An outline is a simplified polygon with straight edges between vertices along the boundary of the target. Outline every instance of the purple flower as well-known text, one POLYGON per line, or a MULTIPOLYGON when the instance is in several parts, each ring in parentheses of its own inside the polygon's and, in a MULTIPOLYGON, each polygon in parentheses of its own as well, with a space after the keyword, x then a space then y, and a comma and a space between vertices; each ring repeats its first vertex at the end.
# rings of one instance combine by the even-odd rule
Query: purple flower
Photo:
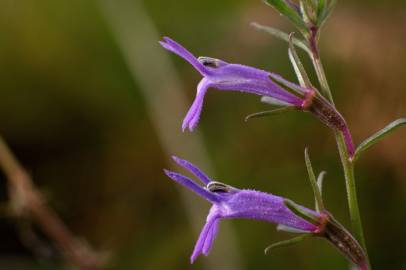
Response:
POLYGON ((192 264, 200 254, 208 255, 218 232, 219 221, 223 219, 240 218, 255 219, 277 224, 280 229, 292 232, 309 234, 307 236, 321 237, 327 240, 341 252, 344 256, 361 270, 367 270, 368 266, 364 251, 356 240, 329 212, 325 211, 319 213, 299 205, 285 198, 258 191, 245 189, 238 189, 222 183, 214 181, 202 172, 199 168, 187 161, 173 156, 175 162, 189 171, 199 179, 203 185, 200 185, 191 179, 181 174, 165 170, 166 175, 178 183, 186 187, 210 202, 212 206, 210 210, 205 224, 197 241, 190 259, 192 264))
POLYGON ((201 57, 197 58, 181 45, 168 37, 164 37, 160 44, 166 49, 178 55, 190 63, 204 78, 199 82, 195 99, 184 119, 182 125, 183 132, 187 127, 191 132, 195 128, 199 120, 203 105, 204 97, 209 87, 221 90, 239 91, 264 96, 266 100, 272 100, 272 102, 295 107, 300 110, 311 112, 314 115, 322 122, 331 128, 339 131, 343 133, 349 154, 351 159, 354 153, 354 148, 351 136, 344 118, 340 114, 329 102, 314 89, 307 89, 286 80, 279 75, 259 69, 239 64, 232 64, 218 59, 207 57, 201 57), (290 90, 286 89, 275 82, 279 82, 285 86, 290 90))
MULTIPOLYGON (((208 255, 218 231, 218 227, 220 219, 235 218, 244 218, 261 220, 281 225, 297 231, 312 233, 320 233, 319 226, 311 223, 293 213, 285 204, 285 198, 258 191, 243 189, 241 190, 222 183, 213 181, 194 165, 185 160, 173 157, 176 163, 188 170, 198 178, 203 183, 203 187, 182 174, 165 170, 165 174, 178 183, 188 188, 210 202, 212 206, 207 217, 206 223, 201 232, 191 257, 192 264, 200 254, 208 255)), ((303 207, 301 209, 316 217, 322 217, 319 213, 303 207)))
POLYGON ((207 91, 210 87, 220 90, 229 90, 240 91, 270 97, 287 104, 301 108, 307 107, 308 103, 306 99, 309 93, 313 93, 314 89, 306 89, 285 80, 281 76, 266 71, 243 65, 237 64, 231 64, 221 60, 208 57, 201 57, 197 58, 181 45, 168 37, 164 37, 163 41, 159 43, 166 49, 178 55, 187 61, 204 77, 197 86, 197 91, 195 99, 186 116, 181 127, 184 131, 187 127, 191 131, 195 128, 199 120, 203 104, 204 97, 207 91), (274 82, 271 78, 275 78, 275 80, 281 80, 297 92, 296 94, 291 93, 274 82))

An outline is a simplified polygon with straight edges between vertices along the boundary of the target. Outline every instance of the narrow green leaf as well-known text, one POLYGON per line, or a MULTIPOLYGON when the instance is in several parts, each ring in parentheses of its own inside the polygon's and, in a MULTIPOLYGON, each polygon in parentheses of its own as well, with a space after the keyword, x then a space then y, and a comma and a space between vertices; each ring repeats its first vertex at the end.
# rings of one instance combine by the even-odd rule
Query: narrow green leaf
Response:
POLYGON ((293 32, 289 34, 289 45, 288 54, 296 75, 301 86, 307 88, 312 88, 312 85, 305 69, 296 51, 295 47, 293 43, 293 37, 294 33, 293 32))
POLYGON ((303 15, 303 19, 305 23, 312 24, 313 24, 316 22, 317 16, 317 11, 315 6, 312 0, 301 0, 300 3, 300 8, 303 15))
POLYGON ((272 110, 264 111, 251 114, 245 117, 245 122, 254 118, 259 118, 267 116, 271 116, 281 114, 283 113, 297 110, 295 107, 291 106, 289 107, 285 107, 272 110))
POLYGON ((312 166, 309 156, 307 147, 306 149, 305 147, 305 159, 306 167, 308 172, 309 178, 313 191, 315 199, 316 208, 317 212, 321 212, 324 211, 324 206, 322 198, 321 192, 318 185, 316 181, 316 179, 312 166))
POLYGON ((321 195, 322 197, 322 189, 324 177, 327 174, 325 173, 327 172, 324 171, 320 172, 320 173, 317 179, 317 185, 321 195))
POLYGON ((273 73, 270 73, 269 78, 274 81, 278 83, 287 88, 286 90, 293 94, 298 96, 302 96, 304 91, 306 90, 306 89, 300 86, 285 79, 281 76, 277 74, 273 73))
POLYGON ((287 226, 282 224, 278 224, 277 227, 277 231, 283 231, 291 233, 301 233, 299 234, 310 233, 307 231, 298 229, 287 226))
POLYGON ((304 32, 308 31, 306 25, 303 20, 299 11, 290 5, 288 5, 286 1, 282 0, 265 0, 265 3, 269 5, 279 12, 281 14, 287 17, 300 31, 304 32))
POLYGON ((280 106, 284 106, 282 107, 288 106, 292 106, 292 105, 288 103, 277 99, 269 96, 262 96, 261 98, 261 102, 266 103, 271 105, 280 106))
MULTIPOLYGON (((317 24, 320 28, 324 22, 325 22, 332 12, 336 5, 336 0, 329 0, 327 4, 324 3, 324 8, 317 11, 321 13, 318 14, 317 24)), ((325 0, 321 0, 319 1, 325 2, 325 0)))
POLYGON ((287 207, 296 215, 313 224, 317 223, 319 221, 319 217, 311 213, 304 209, 305 208, 288 199, 285 199, 284 202, 285 206, 287 207))
POLYGON ((318 0, 317 5, 317 15, 319 19, 321 15, 324 12, 326 1, 324 0, 318 0))
POLYGON ((354 161, 358 159, 361 153, 384 138, 384 136, 392 132, 399 127, 406 125, 406 118, 403 118, 396 120, 386 126, 362 142, 357 148, 354 155, 353 159, 354 161))
MULTIPOLYGON (((289 34, 278 29, 271 27, 262 25, 252 21, 251 26, 252 26, 258 30, 265 32, 274 36, 284 41, 289 42, 289 34)), ((306 44, 306 41, 300 39, 294 38, 292 39, 294 44, 295 45, 300 48, 307 52, 308 54, 312 54, 309 48, 306 44)))
POLYGON ((264 252, 267 256, 269 254, 271 250, 278 248, 284 247, 291 246, 300 242, 311 236, 310 234, 305 234, 303 235, 302 235, 295 237, 294 238, 282 241, 269 245, 264 251, 264 252))
POLYGON ((302 0, 309 9, 316 10, 316 5, 313 0, 302 0))

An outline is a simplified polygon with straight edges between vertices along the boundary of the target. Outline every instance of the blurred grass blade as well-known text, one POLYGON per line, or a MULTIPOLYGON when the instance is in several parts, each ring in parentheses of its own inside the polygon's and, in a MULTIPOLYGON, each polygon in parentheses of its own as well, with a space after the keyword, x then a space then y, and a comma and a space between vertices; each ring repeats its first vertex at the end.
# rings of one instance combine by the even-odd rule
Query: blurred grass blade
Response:
POLYGON ((265 0, 265 3, 269 5, 279 12, 281 14, 288 18, 300 31, 305 32, 307 31, 307 27, 302 18, 300 12, 293 2, 289 2, 286 0, 265 0))
POLYGON ((291 62, 294 69, 296 75, 301 86, 307 88, 312 88, 312 86, 310 80, 302 63, 299 58, 294 45, 293 42, 293 37, 294 33, 293 32, 289 34, 289 48, 288 50, 289 58, 291 62))
POLYGON ((285 199, 284 202, 285 206, 287 207, 296 215, 313 224, 317 223, 319 221, 319 217, 311 213, 304 209, 305 208, 297 204, 291 200, 287 199, 285 199))
POLYGON ((358 159, 361 153, 384 138, 386 135, 392 132, 399 127, 406 125, 406 118, 403 118, 396 120, 386 126, 362 142, 357 148, 354 155, 353 159, 354 161, 358 159))
POLYGON ((317 179, 317 185, 321 195, 322 197, 323 192, 322 194, 322 190, 324 177, 326 174, 326 173, 327 172, 324 171, 320 172, 320 173, 317 179))
MULTIPOLYGON (((103 0, 97 2, 100 6, 101 12, 122 55, 124 61, 127 65, 129 73, 136 84, 145 101, 145 110, 149 115, 152 123, 156 130, 157 139, 166 155, 178 153, 184 156, 193 156, 196 163, 206 168, 206 172, 210 174, 210 159, 202 137, 200 133, 184 137, 178 135, 179 116, 183 114, 189 103, 183 92, 179 77, 168 53, 159 46, 158 42, 161 36, 143 5, 144 1, 120 0, 103 0)), ((224 230, 219 245, 224 247, 219 250, 217 256, 209 256, 204 262, 206 270, 223 269, 244 270, 243 258, 240 254, 233 229, 231 224, 221 224, 227 226, 224 230)), ((204 203, 193 199, 193 194, 181 189, 181 195, 186 212, 191 224, 198 233, 201 228, 201 217, 204 213, 204 203)), ((131 264, 138 264, 139 257, 131 256, 131 264)), ((142 269, 159 269, 155 267, 142 267, 142 269)), ((139 267, 131 267, 129 269, 139 269, 139 267)), ((117 267, 117 269, 124 269, 124 267, 117 267)))
MULTIPOLYGON (((289 34, 283 31, 273 27, 265 26, 255 22, 252 22, 251 25, 252 26, 258 30, 265 32, 274 36, 284 41, 289 42, 289 34)), ((311 52, 305 41, 300 39, 294 38, 292 39, 293 43, 293 44, 307 52, 309 54, 311 54, 311 52)))
POLYGON ((305 148, 305 160, 306 166, 308 173, 309 179, 313 190, 315 201, 316 206, 316 210, 317 212, 321 212, 324 211, 324 206, 322 198, 321 191, 316 181, 316 179, 312 166, 308 152, 308 150, 309 149, 305 148))
POLYGON ((264 251, 264 252, 267 256, 269 254, 271 250, 278 248, 284 247, 291 246, 300 242, 311 236, 310 234, 304 234, 290 239, 278 242, 275 243, 268 246, 264 251))
POLYGON ((281 114, 283 113, 297 110, 296 107, 290 106, 289 107, 285 107, 272 110, 264 111, 251 114, 245 117, 245 122, 254 118, 259 118, 263 117, 276 115, 281 114))

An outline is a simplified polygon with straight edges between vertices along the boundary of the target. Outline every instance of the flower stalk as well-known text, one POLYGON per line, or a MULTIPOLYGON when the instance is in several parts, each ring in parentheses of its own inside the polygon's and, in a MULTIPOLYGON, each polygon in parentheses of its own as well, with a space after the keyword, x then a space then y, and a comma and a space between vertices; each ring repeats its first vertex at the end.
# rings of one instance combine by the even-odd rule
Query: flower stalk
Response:
MULTIPOLYGON (((350 133, 344 118, 336 111, 333 98, 325 73, 321 60, 318 42, 321 27, 331 13, 335 5, 336 0, 324 1, 320 0, 315 2, 304 0, 299 1, 300 5, 300 9, 292 8, 288 10, 280 8, 284 6, 278 3, 288 1, 284 0, 279 1, 273 0, 266 0, 269 4, 279 12, 287 17, 299 30, 302 34, 304 38, 306 50, 310 56, 321 88, 321 92, 328 102, 324 102, 323 98, 315 98, 313 103, 320 103, 309 107, 309 110, 313 112, 323 122, 333 129, 340 157, 344 172, 350 216, 351 222, 355 237, 359 240, 364 249, 367 258, 367 253, 358 203, 357 198, 354 171, 354 164, 355 152, 350 133), (293 20, 296 16, 300 16, 300 24, 293 20), (302 28, 304 23, 305 29, 302 28)), ((369 265, 368 258, 365 265, 369 265)), ((281 38, 287 40, 285 36, 281 38)))
MULTIPOLYGON (((352 159, 354 153, 354 149, 351 150, 345 142, 347 140, 344 138, 350 136, 348 128, 344 131, 340 132, 336 131, 335 136, 336 142, 344 173, 350 218, 354 236, 360 243, 364 250, 366 258, 366 264, 370 266, 367 249, 364 236, 362 222, 359 207, 357 196, 355 176, 354 173, 354 165, 352 159)), ((317 52, 313 52, 310 56, 316 71, 316 74, 322 90, 327 96, 333 106, 334 106, 334 102, 321 60, 317 52)), ((318 46, 316 41, 315 43, 315 47, 318 52, 318 46)))

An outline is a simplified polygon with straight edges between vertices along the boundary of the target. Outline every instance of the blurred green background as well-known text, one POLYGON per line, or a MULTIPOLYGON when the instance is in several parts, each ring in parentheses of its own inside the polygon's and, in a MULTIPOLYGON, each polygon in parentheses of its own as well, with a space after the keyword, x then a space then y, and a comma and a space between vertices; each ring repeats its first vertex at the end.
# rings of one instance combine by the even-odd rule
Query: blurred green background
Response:
MULTIPOLYGON (((181 121, 193 99, 200 76, 189 64, 161 49, 157 41, 165 34, 183 44, 197 55, 205 55, 270 70, 294 81, 294 75, 287 56, 287 45, 273 37, 255 30, 248 24, 253 21, 291 31, 289 23, 260 1, 237 0, 175 1, 146 0, 86 1, 29 1, 1 0, 0 8, 0 132, 30 174, 48 201, 73 232, 99 250, 108 250, 113 254, 109 269, 235 269, 345 269, 348 263, 327 243, 318 239, 311 239, 296 246, 275 251, 271 256, 263 256, 263 249, 272 242, 288 238, 289 234, 276 232, 274 225, 250 220, 225 220, 221 226, 219 236, 209 257, 200 257, 194 265, 189 265, 189 258, 198 234, 196 224, 202 227, 209 205, 196 196, 188 196, 162 173, 162 169, 172 167, 170 155, 175 154, 207 169, 214 178, 240 188, 253 188, 288 197, 309 207, 313 205, 312 192, 307 180, 303 156, 304 147, 308 145, 315 170, 327 170, 323 194, 329 209, 345 226, 349 225, 343 177, 332 133, 309 114, 296 113, 244 122, 246 114, 266 109, 257 96, 230 92, 209 91, 198 129, 195 133, 181 132, 181 121)), ((406 60, 406 5, 404 1, 341 0, 324 29, 321 38, 321 53, 338 107, 347 120, 357 143, 391 121, 406 115, 406 70, 402 65, 406 60)), ((373 269, 406 269, 406 162, 405 130, 399 130, 364 154, 356 166, 360 205, 373 269)), ((63 269, 64 262, 50 243, 45 254, 30 248, 18 223, 3 211, 0 220, 0 269, 63 269)), ((8 201, 6 178, 0 174, 2 210, 8 201)))

